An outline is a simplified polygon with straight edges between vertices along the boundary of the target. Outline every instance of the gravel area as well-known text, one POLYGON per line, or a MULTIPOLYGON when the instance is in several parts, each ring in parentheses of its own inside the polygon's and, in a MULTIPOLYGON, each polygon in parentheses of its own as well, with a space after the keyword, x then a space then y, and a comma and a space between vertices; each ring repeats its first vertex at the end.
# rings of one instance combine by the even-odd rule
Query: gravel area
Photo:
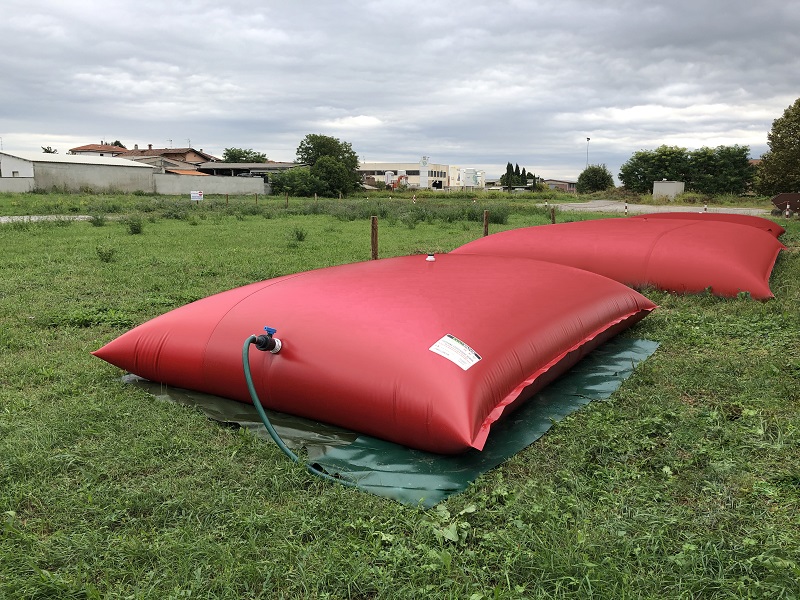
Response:
POLYGON ((87 215, 27 215, 25 216, 0 216, 0 224, 16 222, 28 222, 51 221, 63 220, 86 221, 90 219, 91 217, 87 215))
MULTIPOLYGON (((604 212, 625 213, 626 203, 607 200, 594 200, 586 203, 554 203, 549 205, 564 211, 595 212, 604 212)), ((627 210, 629 214, 636 214, 660 212, 704 212, 704 206, 693 206, 649 205, 627 204, 627 210)), ((769 216, 769 209, 757 208, 722 207, 708 207, 707 212, 743 214, 761 216, 769 216)))

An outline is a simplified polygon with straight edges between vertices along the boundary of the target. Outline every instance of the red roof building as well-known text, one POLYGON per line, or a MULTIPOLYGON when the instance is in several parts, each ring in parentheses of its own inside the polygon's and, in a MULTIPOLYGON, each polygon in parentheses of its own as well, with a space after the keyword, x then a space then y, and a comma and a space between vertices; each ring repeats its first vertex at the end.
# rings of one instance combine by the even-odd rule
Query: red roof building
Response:
POLYGON ((212 155, 205 153, 201 150, 196 150, 193 148, 153 148, 152 144, 148 144, 147 149, 139 149, 138 145, 135 145, 133 150, 124 150, 120 157, 123 158, 134 159, 142 157, 151 157, 158 156, 196 165, 208 162, 214 162, 220 160, 212 155))
POLYGON ((114 157, 126 152, 127 152, 127 149, 115 145, 103 144, 91 144, 73 148, 68 151, 68 154, 75 155, 105 156, 110 157, 114 157))

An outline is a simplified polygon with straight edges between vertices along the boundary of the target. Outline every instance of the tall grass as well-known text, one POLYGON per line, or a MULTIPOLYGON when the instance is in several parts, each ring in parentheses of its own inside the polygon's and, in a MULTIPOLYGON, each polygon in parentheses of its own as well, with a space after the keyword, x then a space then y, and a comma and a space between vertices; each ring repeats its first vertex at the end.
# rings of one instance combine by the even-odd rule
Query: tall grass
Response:
MULTIPOLYGON (((0 598, 735 598, 788 598, 800 596, 800 386, 800 223, 791 222, 771 283, 777 299, 767 302, 646 292, 661 307, 630 333, 659 341, 660 348, 609 401, 595 403, 557 424, 546 436, 435 509, 423 511, 312 478, 273 446, 244 432, 216 425, 195 411, 157 400, 120 382, 119 371, 92 357, 89 352, 145 320, 207 295, 264 278, 370 258, 370 228, 364 214, 352 219, 322 211, 306 214, 292 201, 288 212, 278 200, 250 202, 252 213, 219 199, 191 211, 192 220, 143 209, 138 196, 113 215, 151 215, 139 235, 130 235, 124 219, 111 219, 101 228, 88 222, 0 225, 0 510, 0 598)), ((451 249, 481 235, 482 225, 470 216, 421 218, 410 228, 392 206, 375 199, 370 209, 385 207, 378 236, 381 256, 451 249)), ((518 210, 509 202, 507 220, 491 230, 548 222, 544 212, 518 210)), ((41 202, 70 203, 82 200, 42 195, 41 202)), ((30 199, 0 198, 0 205, 30 199)))

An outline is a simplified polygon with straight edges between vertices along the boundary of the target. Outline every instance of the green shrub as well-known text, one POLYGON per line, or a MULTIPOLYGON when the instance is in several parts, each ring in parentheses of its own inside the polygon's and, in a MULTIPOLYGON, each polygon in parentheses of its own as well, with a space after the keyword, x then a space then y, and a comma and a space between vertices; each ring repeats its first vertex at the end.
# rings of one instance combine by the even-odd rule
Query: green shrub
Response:
POLYGON ((138 215, 131 215, 125 219, 125 223, 127 227, 129 234, 134 235, 142 234, 144 225, 143 221, 142 216, 137 214, 138 215))
POLYGON ((178 202, 173 202, 166 205, 161 211, 161 215, 166 219, 185 220, 189 214, 189 207, 185 204, 178 202))
POLYGON ((105 225, 107 220, 105 214, 95 214, 90 216, 89 221, 92 226, 97 227, 101 227, 105 225))
POLYGON ((101 262, 108 263, 112 262, 114 258, 116 251, 113 247, 106 245, 98 245, 96 248, 97 255, 101 262))

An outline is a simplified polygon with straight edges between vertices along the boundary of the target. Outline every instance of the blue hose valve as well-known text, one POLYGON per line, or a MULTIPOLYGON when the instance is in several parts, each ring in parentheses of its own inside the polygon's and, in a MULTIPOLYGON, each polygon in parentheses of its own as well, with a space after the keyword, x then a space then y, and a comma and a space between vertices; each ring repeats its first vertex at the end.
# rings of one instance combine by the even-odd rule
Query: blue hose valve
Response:
POLYGON ((257 336, 253 342, 258 350, 264 351, 268 351, 274 354, 279 353, 282 347, 282 343, 280 339, 273 337, 277 330, 273 328, 265 326, 264 328, 266 335, 264 334, 257 336))

